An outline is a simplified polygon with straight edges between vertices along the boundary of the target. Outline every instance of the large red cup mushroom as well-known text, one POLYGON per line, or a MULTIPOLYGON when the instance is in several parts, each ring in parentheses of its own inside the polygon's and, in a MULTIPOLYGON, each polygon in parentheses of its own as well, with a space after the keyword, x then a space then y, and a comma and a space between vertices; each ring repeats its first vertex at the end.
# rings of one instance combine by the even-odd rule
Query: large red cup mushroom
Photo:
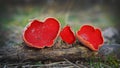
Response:
POLYGON ((76 36, 80 42, 86 46, 87 47, 94 51, 98 51, 101 46, 102 46, 103 42, 103 37, 101 33, 100 29, 96 28, 96 30, 93 26, 87 25, 85 25, 81 27, 79 31, 76 32, 76 36))
POLYGON ((30 24, 26 26, 24 31, 23 34, 23 39, 24 41, 27 45, 28 46, 36 48, 44 48, 46 45, 46 47, 50 47, 53 46, 54 41, 58 35, 60 30, 60 25, 58 21, 56 19, 52 18, 48 18, 43 22, 37 20, 33 20, 33 21, 29 23, 30 24))
POLYGON ((68 25, 64 27, 60 33, 60 37, 61 37, 63 41, 69 44, 71 44, 75 42, 75 38, 74 34, 71 29, 70 26, 69 27, 68 25))

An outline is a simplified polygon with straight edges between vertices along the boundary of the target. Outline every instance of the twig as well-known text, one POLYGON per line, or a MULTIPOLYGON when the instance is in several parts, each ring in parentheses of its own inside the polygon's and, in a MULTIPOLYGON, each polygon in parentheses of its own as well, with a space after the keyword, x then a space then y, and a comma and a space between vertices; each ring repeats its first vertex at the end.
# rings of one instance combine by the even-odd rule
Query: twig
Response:
POLYGON ((45 64, 35 65, 26 65, 22 66, 23 68, 28 67, 32 67, 45 66, 50 66, 62 63, 64 63, 64 61, 60 62, 57 62, 49 64, 45 64))
POLYGON ((31 62, 27 62, 23 63, 17 63, 11 64, 7 64, 7 66, 13 66, 18 65, 22 65, 30 63, 31 62))
POLYGON ((81 67, 82 68, 89 68, 85 66, 77 62, 80 62, 78 61, 77 60, 75 64, 81 67))
POLYGON ((3 68, 7 68, 7 64, 6 66, 5 64, 3 68))
POLYGON ((65 58, 64 59, 64 60, 76 67, 79 68, 81 68, 79 66, 71 62, 65 58))

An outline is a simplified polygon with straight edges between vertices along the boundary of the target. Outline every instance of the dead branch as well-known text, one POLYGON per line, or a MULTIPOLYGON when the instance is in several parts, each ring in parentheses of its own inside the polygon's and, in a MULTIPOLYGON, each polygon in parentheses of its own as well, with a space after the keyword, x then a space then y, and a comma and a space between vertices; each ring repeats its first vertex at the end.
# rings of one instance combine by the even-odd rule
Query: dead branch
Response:
POLYGON ((57 61, 64 60, 64 58, 68 59, 69 60, 73 60, 77 59, 84 58, 92 57, 96 55, 96 52, 94 52, 83 46, 79 44, 75 44, 74 46, 68 45, 63 44, 65 45, 59 45, 60 46, 59 47, 55 47, 58 46, 58 44, 55 44, 55 46, 50 48, 38 49, 28 47, 24 44, 20 44, 18 47, 18 45, 14 46, 5 46, 0 49, 0 61, 9 60, 16 60, 20 61, 33 60, 37 60, 44 61, 48 60, 57 61), (62 48, 61 48, 62 46, 64 47, 62 48))

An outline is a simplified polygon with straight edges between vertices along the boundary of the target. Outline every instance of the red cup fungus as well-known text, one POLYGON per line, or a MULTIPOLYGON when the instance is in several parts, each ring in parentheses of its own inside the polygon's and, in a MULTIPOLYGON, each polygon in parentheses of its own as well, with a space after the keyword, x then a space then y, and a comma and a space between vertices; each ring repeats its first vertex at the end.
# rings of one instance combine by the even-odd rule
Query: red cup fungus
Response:
POLYGON ((60 33, 60 37, 61 37, 63 41, 69 44, 70 44, 74 43, 76 39, 75 38, 74 34, 71 29, 70 26, 68 26, 68 25, 64 27, 60 33))
POLYGON ((96 30, 93 26, 87 25, 85 25, 81 27, 80 30, 79 30, 76 32, 76 36, 80 42, 86 46, 87 47, 94 51, 98 51, 101 46, 102 46, 103 42, 103 37, 101 33, 100 29, 96 28, 96 30))
POLYGON ((43 22, 37 20, 33 20, 30 24, 29 22, 29 25, 25 27, 25 29, 23 33, 23 39, 24 41, 27 45, 28 46, 36 48, 44 48, 46 45, 46 47, 50 47, 54 45, 53 44, 55 40, 59 33, 60 29, 60 24, 56 19, 52 18, 48 18, 43 22))

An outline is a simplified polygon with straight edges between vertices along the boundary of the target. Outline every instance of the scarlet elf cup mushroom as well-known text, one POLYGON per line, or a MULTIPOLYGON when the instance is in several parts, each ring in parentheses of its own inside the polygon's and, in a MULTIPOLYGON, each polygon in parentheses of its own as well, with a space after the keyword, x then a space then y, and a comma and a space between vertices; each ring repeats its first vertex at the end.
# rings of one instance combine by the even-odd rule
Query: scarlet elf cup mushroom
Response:
POLYGON ((94 51, 98 51, 101 46, 102 46, 103 42, 103 37, 101 32, 100 29, 96 28, 92 27, 94 26, 87 25, 82 26, 76 33, 76 36, 81 43, 83 44, 87 47, 94 51))
POLYGON ((74 34, 71 29, 70 26, 69 27, 68 25, 64 27, 60 33, 60 35, 63 41, 69 44, 70 44, 74 43, 76 39, 75 38, 74 34))
POLYGON ((54 45, 53 44, 55 40, 59 33, 60 29, 60 24, 56 19, 52 18, 48 18, 43 22, 37 20, 33 20, 33 21, 29 23, 30 24, 26 26, 23 33, 23 38, 24 42, 28 45, 27 46, 38 48, 50 47, 54 45))

